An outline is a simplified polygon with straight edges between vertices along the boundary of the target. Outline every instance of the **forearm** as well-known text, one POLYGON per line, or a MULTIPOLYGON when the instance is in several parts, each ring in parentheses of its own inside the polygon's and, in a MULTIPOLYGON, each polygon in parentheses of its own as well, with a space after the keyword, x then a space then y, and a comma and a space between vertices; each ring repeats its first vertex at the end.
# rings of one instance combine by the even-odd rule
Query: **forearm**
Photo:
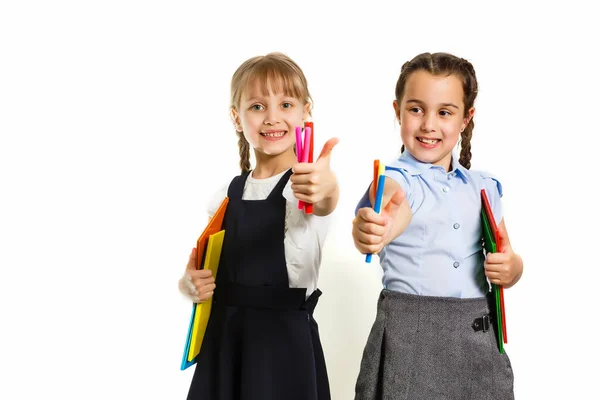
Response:
POLYGON ((401 205, 395 218, 391 223, 392 223, 390 230, 384 237, 384 246, 388 245, 389 243, 402 234, 409 224, 412 219, 412 212, 409 205, 405 199, 401 205))
POLYGON ((335 187, 331 193, 320 201, 313 205, 313 214, 319 216, 326 216, 332 213, 335 209, 337 205, 339 198, 339 187, 336 183, 335 187))
MULTIPOLYGON (((412 212, 407 200, 404 199, 394 219, 389 221, 390 223, 389 231, 384 236, 383 246, 387 245, 396 238, 401 235, 409 224, 412 218, 412 212)), ((386 177, 383 198, 388 199, 392 197, 396 191, 402 191, 401 187, 397 182, 390 178, 386 177)), ((373 206, 375 200, 372 185, 369 188, 369 198, 373 206)))
POLYGON ((513 279, 508 285, 504 285, 505 288, 509 288, 515 285, 520 279, 522 275, 523 271, 523 262, 521 257, 517 254, 515 254, 516 258, 516 263, 515 265, 517 273, 513 279))

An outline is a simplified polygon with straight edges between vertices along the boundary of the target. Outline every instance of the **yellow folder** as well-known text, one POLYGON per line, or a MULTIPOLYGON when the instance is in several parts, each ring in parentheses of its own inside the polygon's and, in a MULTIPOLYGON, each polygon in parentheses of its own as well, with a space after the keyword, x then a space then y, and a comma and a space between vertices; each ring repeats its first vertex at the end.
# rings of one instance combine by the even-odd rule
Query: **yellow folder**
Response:
MULTIPOLYGON (((191 341, 188 356, 188 361, 192 361, 199 353, 210 315, 212 304, 212 297, 196 306, 191 341)), ((204 269, 208 269, 212 271, 212 276, 216 278, 222 247, 225 231, 221 230, 220 232, 210 235, 207 246, 204 265, 204 269)))
MULTIPOLYGON (((216 278, 225 232, 222 227, 229 199, 226 196, 198 239, 196 245, 196 262, 195 269, 211 269, 212 275, 216 278)), ((184 370, 196 363, 196 358, 199 354, 209 318, 212 306, 212 298, 200 304, 193 303, 192 311, 181 364, 181 370, 184 370)))

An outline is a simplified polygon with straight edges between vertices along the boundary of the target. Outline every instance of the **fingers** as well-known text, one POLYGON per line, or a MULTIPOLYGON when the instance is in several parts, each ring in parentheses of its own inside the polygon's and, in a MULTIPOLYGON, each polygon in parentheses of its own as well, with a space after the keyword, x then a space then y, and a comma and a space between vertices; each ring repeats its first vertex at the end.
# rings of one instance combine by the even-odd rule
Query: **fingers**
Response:
POLYGON ((489 264, 490 266, 494 265, 505 264, 509 262, 510 260, 510 255, 503 253, 488 253, 485 260, 485 264, 489 264))
POLYGON ((205 278, 212 277, 212 271, 209 269, 201 269, 199 270, 187 271, 187 272, 193 279, 200 278, 205 278))
MULTIPOLYGON (((508 263, 502 263, 488 262, 487 259, 484 263, 484 269, 486 277, 489 279, 490 283, 503 286, 509 284, 511 280, 511 274, 510 267, 508 263)), ((502 253, 494 253, 488 255, 488 259, 492 255, 502 255, 502 253)), ((497 259, 497 257, 493 257, 492 260, 497 259)))
POLYGON ((199 301, 198 296, 198 292, 196 288, 192 282, 190 275, 186 272, 179 282, 179 289, 182 294, 190 298, 192 301, 197 302, 199 301))
POLYGON ((180 290, 191 299, 195 302, 198 303, 205 301, 213 296, 216 287, 215 283, 215 279, 212 275, 212 271, 208 270, 193 270, 195 271, 188 270, 180 282, 180 290))
POLYGON ((509 284, 511 279, 507 278, 504 274, 502 274, 495 272, 490 272, 486 271, 486 276, 490 282, 490 283, 501 286, 505 286, 509 284))
POLYGON ((317 190, 319 186, 320 180, 319 176, 311 176, 307 175, 303 177, 298 179, 297 178, 297 182, 293 182, 291 186, 292 191, 296 193, 297 192, 303 194, 313 194, 317 190))
POLYGON ((484 264, 484 268, 487 274, 487 272, 489 272, 495 274, 502 274, 502 275, 506 274, 506 275, 510 273, 510 269, 508 265, 509 264, 490 264, 486 262, 484 264))
POLYGON ((353 237, 355 246, 361 254, 376 254, 380 252, 383 247, 383 237, 379 236, 371 235, 363 236, 357 235, 353 233, 353 237))
POLYGON ((383 239, 386 229, 386 221, 379 215, 373 212, 373 210, 369 208, 362 208, 357 214, 357 215, 353 221, 353 228, 352 233, 355 246, 360 252, 364 254, 379 253, 383 245, 383 239))
POLYGON ((386 221, 385 217, 375 212, 371 207, 365 207, 358 210, 357 214, 355 219, 358 218, 358 223, 362 225, 370 223, 382 226, 386 226, 386 221))
POLYGON ((189 279, 192 283, 198 290, 203 287, 207 285, 215 283, 215 279, 212 275, 210 270, 200 270, 198 271, 193 271, 189 274, 190 278, 189 279), (194 272, 199 273, 206 273, 201 275, 199 274, 194 274, 194 272))
POLYGON ((312 172, 303 174, 293 173, 290 179, 292 183, 291 188, 295 197, 299 200, 312 204, 318 203, 323 199, 327 197, 335 191, 337 187, 337 179, 331 170, 327 167, 323 165, 316 165, 318 164, 298 164, 293 168, 298 171, 309 170, 312 172), (305 165, 309 166, 304 168, 305 165))
POLYGON ((316 163, 296 163, 292 169, 293 173, 290 179, 293 183, 304 183, 308 182, 308 178, 309 178, 308 174, 312 173, 316 168, 316 163))
POLYGON ((197 289, 198 295, 198 302, 202 302, 207 300, 213 296, 216 285, 213 283, 209 284, 208 284, 203 287, 199 289, 197 289))
POLYGON ((314 203, 315 196, 319 191, 319 187, 311 185, 292 185, 292 190, 295 197, 300 200, 310 203, 314 203))

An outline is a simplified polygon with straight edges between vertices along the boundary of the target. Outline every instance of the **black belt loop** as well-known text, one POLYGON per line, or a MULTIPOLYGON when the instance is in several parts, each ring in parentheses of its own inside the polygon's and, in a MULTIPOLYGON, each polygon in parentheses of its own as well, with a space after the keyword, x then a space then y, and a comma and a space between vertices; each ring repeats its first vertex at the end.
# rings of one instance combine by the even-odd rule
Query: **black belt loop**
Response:
POLYGON ((318 298, 322 295, 322 292, 318 289, 316 289, 306 300, 301 309, 305 309, 311 315, 312 315, 315 309, 318 302, 318 298))
POLYGON ((473 321, 472 328, 473 326, 474 331, 478 331, 483 330, 481 331, 486 332, 490 329, 491 323, 491 319, 489 314, 481 317, 477 318, 473 321))

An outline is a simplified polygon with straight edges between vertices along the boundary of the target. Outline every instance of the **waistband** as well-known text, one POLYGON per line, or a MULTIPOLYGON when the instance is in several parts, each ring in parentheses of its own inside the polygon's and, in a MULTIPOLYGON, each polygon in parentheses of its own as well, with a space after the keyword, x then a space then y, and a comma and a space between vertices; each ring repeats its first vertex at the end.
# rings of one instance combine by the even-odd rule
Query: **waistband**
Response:
POLYGON ((264 309, 281 310, 307 310, 308 313, 312 314, 322 293, 318 288, 306 299, 306 288, 273 287, 269 286, 222 285, 219 285, 215 290, 213 301, 213 305, 233 306, 264 309))

